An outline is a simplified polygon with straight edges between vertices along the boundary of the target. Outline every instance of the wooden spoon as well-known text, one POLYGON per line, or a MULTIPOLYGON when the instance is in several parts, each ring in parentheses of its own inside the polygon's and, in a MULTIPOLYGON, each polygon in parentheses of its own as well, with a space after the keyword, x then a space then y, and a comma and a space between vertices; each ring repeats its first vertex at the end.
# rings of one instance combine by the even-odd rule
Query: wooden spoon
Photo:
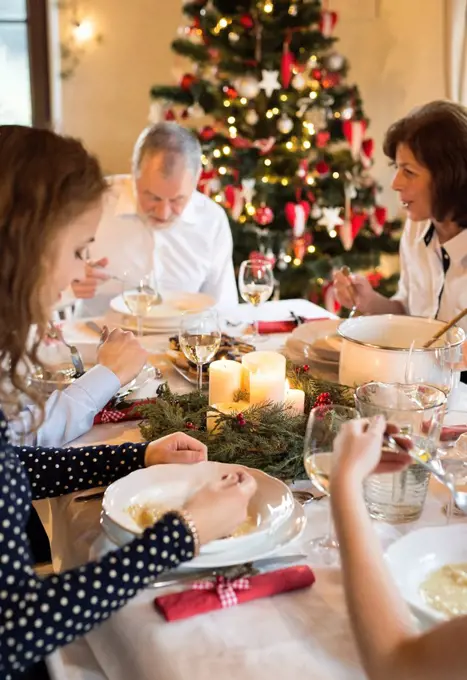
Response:
POLYGON ((423 348, 426 349, 428 348, 441 337, 449 330, 460 320, 467 314, 467 307, 459 313, 450 321, 443 326, 431 339, 424 343, 423 348))

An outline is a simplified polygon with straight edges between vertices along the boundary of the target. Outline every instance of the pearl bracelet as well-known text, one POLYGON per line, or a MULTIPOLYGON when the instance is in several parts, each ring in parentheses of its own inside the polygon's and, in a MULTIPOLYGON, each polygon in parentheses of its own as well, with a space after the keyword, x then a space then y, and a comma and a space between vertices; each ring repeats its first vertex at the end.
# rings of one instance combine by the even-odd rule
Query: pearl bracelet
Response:
POLYGON ((200 543, 199 534, 196 526, 190 513, 183 509, 181 509, 176 511, 185 525, 185 526, 192 535, 193 541, 193 553, 195 558, 199 554, 200 548, 200 543))

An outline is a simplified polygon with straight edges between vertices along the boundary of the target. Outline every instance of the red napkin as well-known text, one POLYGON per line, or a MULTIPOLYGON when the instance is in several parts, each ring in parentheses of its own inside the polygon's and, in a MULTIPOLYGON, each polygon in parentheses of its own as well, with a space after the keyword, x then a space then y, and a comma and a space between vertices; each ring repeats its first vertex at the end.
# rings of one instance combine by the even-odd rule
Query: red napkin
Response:
POLYGON ((460 435, 467 432, 467 425, 453 425, 449 426, 443 426, 441 431, 440 440, 443 441, 449 441, 457 439, 460 435))
POLYGON ((155 598, 154 602, 155 606, 163 615, 167 621, 174 621, 192 617, 196 615, 233 606, 253 600, 311 586, 316 579, 310 567, 301 565, 262 574, 247 578, 242 578, 232 581, 220 578, 214 584, 207 581, 196 583, 192 589, 179 593, 155 598))
MULTIPOLYGON (((259 334, 264 334, 283 333, 292 332, 297 326, 297 322, 294 320, 286 320, 282 321, 258 321, 258 330, 259 334)), ((329 320, 330 317, 321 317, 319 318, 304 319, 304 323, 315 321, 324 320, 329 320)))
POLYGON ((101 424, 114 423, 124 421, 137 420, 142 418, 141 414, 138 410, 138 406, 153 403, 156 399, 146 399, 142 400, 137 400, 133 401, 127 406, 119 408, 113 408, 110 404, 111 402, 99 412, 96 415, 94 419, 94 425, 101 424))

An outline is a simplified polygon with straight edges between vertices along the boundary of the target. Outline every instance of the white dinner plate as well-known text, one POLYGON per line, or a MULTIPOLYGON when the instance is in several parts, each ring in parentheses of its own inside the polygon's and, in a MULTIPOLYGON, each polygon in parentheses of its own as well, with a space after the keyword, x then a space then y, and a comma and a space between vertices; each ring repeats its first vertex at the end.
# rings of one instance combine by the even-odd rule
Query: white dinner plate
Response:
MULTIPOLYGON (((301 536, 305 528, 307 520, 302 506, 295 500, 292 514, 272 533, 267 533, 255 543, 251 543, 237 549, 233 548, 222 552, 215 553, 201 554, 194 559, 179 566, 177 571, 186 571, 227 566, 254 561, 261 558, 271 556, 286 548, 301 536)), ((115 525, 109 526, 106 516, 102 512, 101 519, 101 525, 110 540, 119 547, 128 542, 128 535, 115 525)))
POLYGON ((322 361, 329 361, 338 362, 342 340, 337 334, 337 330, 341 322, 341 319, 325 319, 313 321, 300 325, 292 332, 287 341, 286 345, 293 351, 298 351, 301 346, 302 351, 306 350, 312 357, 322 361))
POLYGON ((204 462, 193 465, 174 465, 154 466, 136 471, 110 485, 104 495, 102 510, 104 519, 103 526, 114 534, 113 527, 126 534, 126 543, 143 531, 128 511, 130 506, 152 504, 163 509, 180 507, 200 488, 209 481, 215 481, 232 471, 247 470, 257 481, 257 490, 250 502, 248 510, 252 525, 247 532, 241 535, 214 541, 202 547, 202 555, 236 550, 249 544, 256 544, 263 535, 272 533, 293 513, 293 499, 290 489, 282 482, 258 470, 214 462, 204 462))
MULTIPOLYGON (((155 326, 168 328, 177 327, 179 321, 182 315, 186 312, 201 312, 215 305, 215 301, 213 297, 202 293, 176 293, 165 295, 161 304, 152 308, 149 314, 144 317, 144 326, 150 328, 155 326)), ((130 312, 123 299, 123 295, 119 295, 110 301, 110 308, 127 318, 135 320, 137 316, 130 312)))
POLYGON ((403 597, 419 620, 424 624, 433 625, 446 620, 446 616, 426 603, 420 591, 420 586, 431 573, 448 564, 467 563, 467 524, 459 524, 447 526, 423 528, 410 532, 390 545, 385 554, 387 563, 403 597))

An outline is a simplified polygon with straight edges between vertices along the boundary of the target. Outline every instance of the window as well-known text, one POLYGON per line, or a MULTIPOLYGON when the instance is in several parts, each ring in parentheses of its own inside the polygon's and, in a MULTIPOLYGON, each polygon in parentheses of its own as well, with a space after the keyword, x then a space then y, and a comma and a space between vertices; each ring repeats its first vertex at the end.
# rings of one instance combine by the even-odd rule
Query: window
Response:
POLYGON ((19 124, 46 127, 50 125, 50 87, 47 30, 47 0, 0 0, 0 124, 19 124))

